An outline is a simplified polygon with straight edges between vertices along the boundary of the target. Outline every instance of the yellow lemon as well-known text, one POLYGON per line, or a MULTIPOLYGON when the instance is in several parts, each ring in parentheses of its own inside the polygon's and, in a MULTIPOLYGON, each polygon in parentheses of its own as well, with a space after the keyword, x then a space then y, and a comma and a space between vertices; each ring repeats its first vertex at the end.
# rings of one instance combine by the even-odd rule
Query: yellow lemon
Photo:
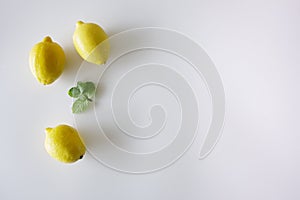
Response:
POLYGON ((110 46, 108 40, 107 41, 108 36, 107 35, 104 31, 99 25, 92 23, 85 23, 81 21, 77 21, 76 27, 75 31, 73 35, 73 41, 75 48, 80 56, 85 60, 92 63, 97 64, 103 64, 107 61, 109 54, 110 50, 110 46))
POLYGON ((47 85, 53 83, 62 73, 64 69, 65 59, 65 55, 63 50, 60 45, 52 41, 52 39, 48 36, 43 39, 43 41, 37 44, 31 49, 29 61, 30 67, 33 74, 39 82, 45 85, 47 85))
POLYGON ((46 150, 49 154, 51 156, 59 161, 66 163, 71 163, 76 161, 82 158, 85 153, 86 149, 84 144, 77 130, 70 126, 66 125, 59 125, 54 128, 46 128, 46 137, 44 145, 46 150))

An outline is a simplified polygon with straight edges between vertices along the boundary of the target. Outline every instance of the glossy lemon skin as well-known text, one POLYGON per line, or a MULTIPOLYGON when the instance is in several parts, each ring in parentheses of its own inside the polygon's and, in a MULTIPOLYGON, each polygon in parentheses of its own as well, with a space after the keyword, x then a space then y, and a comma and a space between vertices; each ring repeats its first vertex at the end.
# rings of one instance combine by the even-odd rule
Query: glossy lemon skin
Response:
POLYGON ((93 23, 85 23, 81 21, 77 21, 76 28, 73 35, 73 42, 76 50, 81 57, 85 60, 91 63, 98 64, 104 64, 107 60, 109 56, 110 48, 108 37, 104 30, 98 25, 93 23))
POLYGON ((37 44, 31 49, 29 59, 29 63, 31 70, 33 74, 39 82, 45 85, 48 85, 52 83, 59 78, 59 77, 62 73, 64 69, 65 61, 65 55, 63 50, 61 46, 58 44, 52 41, 52 39, 48 36, 43 39, 43 41, 37 44))
POLYGON ((62 124, 63 125, 59 125, 54 128, 46 128, 45 133, 46 131, 46 137, 44 145, 46 150, 50 156, 54 158, 59 161, 66 163, 72 163, 82 158, 86 151, 86 148, 79 134, 76 129, 68 125, 62 124))

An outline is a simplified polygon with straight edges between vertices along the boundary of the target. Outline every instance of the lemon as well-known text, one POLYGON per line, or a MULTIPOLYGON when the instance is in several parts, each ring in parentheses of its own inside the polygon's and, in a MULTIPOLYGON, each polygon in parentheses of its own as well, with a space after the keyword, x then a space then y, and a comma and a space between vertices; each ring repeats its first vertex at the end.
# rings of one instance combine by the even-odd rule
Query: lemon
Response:
POLYGON ((109 55, 110 47, 109 43, 107 39, 108 37, 106 33, 104 31, 99 25, 92 23, 85 23, 81 21, 77 21, 76 27, 75 31, 73 35, 73 41, 75 48, 80 56, 85 60, 92 63, 97 64, 104 64, 107 60, 109 55))
POLYGON ((43 41, 37 44, 31 49, 29 61, 30 67, 33 74, 39 82, 45 85, 47 85, 53 83, 62 73, 64 69, 65 59, 65 55, 63 50, 61 46, 58 44, 52 41, 52 39, 48 36, 43 39, 43 41))
POLYGON ((82 158, 85 153, 86 149, 84 144, 77 130, 72 127, 68 125, 59 125, 54 128, 46 128, 46 137, 44 145, 46 150, 49 154, 51 156, 59 161, 66 163, 71 163, 76 161, 82 158))

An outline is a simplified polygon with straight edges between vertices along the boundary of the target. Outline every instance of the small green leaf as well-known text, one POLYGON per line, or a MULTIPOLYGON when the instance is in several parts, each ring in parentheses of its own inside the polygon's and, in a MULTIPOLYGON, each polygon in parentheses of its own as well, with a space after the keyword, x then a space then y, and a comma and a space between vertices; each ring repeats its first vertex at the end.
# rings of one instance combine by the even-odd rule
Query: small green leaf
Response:
POLYGON ((73 103, 72 108, 72 112, 75 113, 79 113, 85 111, 88 107, 89 103, 92 102, 93 99, 95 95, 96 88, 94 83, 92 82, 80 82, 79 80, 76 87, 72 87, 68 92, 69 96, 74 97, 72 98, 77 98, 75 102, 73 103))
POLYGON ((93 82, 86 82, 86 87, 83 94, 85 95, 90 99, 91 99, 95 96, 95 92, 96 90, 95 86, 93 82))
POLYGON ((84 91, 85 87, 85 83, 80 81, 77 82, 77 87, 80 91, 82 93, 84 91))
POLYGON ((84 111, 88 108, 89 102, 87 99, 79 98, 73 103, 72 110, 72 112, 75 113, 79 113, 84 111))
POLYGON ((96 91, 95 84, 92 82, 79 82, 78 81, 77 86, 81 92, 81 94, 85 95, 90 101, 95 95, 95 89, 96 91))
POLYGON ((68 92, 69 96, 73 97, 74 98, 78 98, 79 97, 81 92, 80 91, 77 87, 72 87, 68 92))

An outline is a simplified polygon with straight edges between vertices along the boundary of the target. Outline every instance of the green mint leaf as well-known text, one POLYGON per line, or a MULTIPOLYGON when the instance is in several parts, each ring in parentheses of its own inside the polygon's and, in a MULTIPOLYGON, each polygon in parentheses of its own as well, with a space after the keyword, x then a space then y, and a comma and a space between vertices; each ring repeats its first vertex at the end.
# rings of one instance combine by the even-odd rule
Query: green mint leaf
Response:
POLYGON ((79 80, 76 87, 72 87, 68 92, 69 96, 74 97, 72 98, 77 98, 75 102, 73 103, 72 108, 72 112, 75 113, 79 113, 85 111, 88 107, 89 103, 92 102, 93 99, 95 95, 96 89, 95 84, 92 82, 80 82, 79 80))
POLYGON ((72 87, 68 92, 69 96, 70 96, 74 98, 78 98, 79 97, 81 93, 79 89, 76 87, 72 87))
POLYGON ((92 82, 79 82, 78 81, 77 86, 79 89, 81 93, 82 94, 86 96, 89 101, 91 101, 91 100, 95 95, 96 87, 95 89, 95 84, 92 82))
POLYGON ((82 93, 84 91, 85 87, 85 83, 80 81, 77 82, 77 87, 80 91, 82 93))
POLYGON ((89 102, 87 99, 79 98, 73 103, 72 110, 72 112, 75 113, 80 113, 84 111, 88 108, 89 102))

